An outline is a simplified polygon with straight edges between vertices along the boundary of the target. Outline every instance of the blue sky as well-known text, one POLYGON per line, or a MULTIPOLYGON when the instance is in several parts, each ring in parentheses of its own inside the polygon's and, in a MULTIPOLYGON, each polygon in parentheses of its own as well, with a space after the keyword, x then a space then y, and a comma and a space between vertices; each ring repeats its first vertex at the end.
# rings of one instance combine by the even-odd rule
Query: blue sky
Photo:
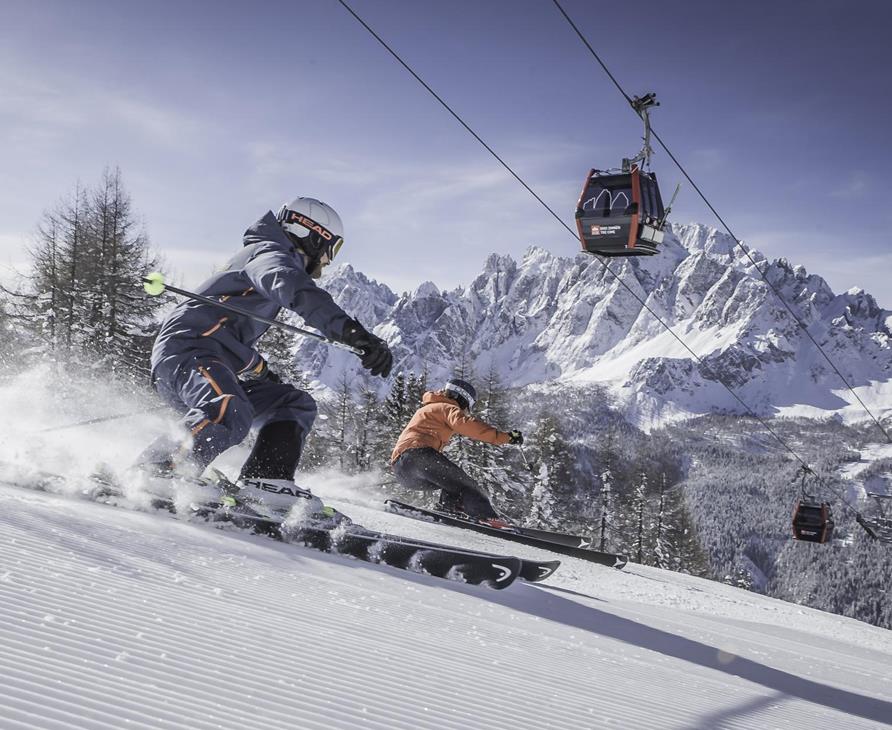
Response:
MULTIPOLYGON (((401 292, 429 279, 446 288, 470 281, 490 251, 519 256, 531 243, 566 256, 578 252, 575 241, 334 0, 128 3, 105 1, 0 0, 0 277, 26 262, 25 245, 41 213, 81 181, 95 183, 106 165, 119 165, 153 243, 184 284, 195 284, 239 246, 243 229, 266 211, 299 194, 320 197, 340 211, 347 231, 342 259, 401 292)), ((888 203, 890 58, 886 50, 892 3, 855 0, 726 3, 641 0, 633 5, 597 0, 561 1, 631 95, 655 90, 662 103, 653 124, 739 236, 770 257, 784 256, 824 276, 837 291, 860 285, 891 308, 892 210, 888 203)), ((486 1, 352 0, 352 5, 568 223, 587 168, 613 166, 640 147, 641 125, 549 0, 486 1)), ((689 187, 684 187, 672 219, 717 224, 689 187)), ((652 161, 667 195, 681 176, 661 149, 652 161)))

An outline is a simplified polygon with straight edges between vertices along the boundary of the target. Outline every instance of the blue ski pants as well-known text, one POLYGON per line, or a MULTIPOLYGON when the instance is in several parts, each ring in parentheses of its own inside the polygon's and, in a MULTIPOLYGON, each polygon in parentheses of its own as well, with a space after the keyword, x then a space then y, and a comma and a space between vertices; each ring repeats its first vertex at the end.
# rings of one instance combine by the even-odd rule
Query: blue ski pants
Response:
MULTIPOLYGON (((193 351, 175 359, 168 359, 158 364, 153 375, 155 389, 163 399, 183 416, 183 422, 191 434, 191 456, 200 466, 205 466, 225 450, 242 442, 252 427, 260 428, 271 423, 287 421, 295 424, 296 442, 290 446, 299 454, 317 414, 316 403, 309 394, 289 384, 268 381, 242 382, 227 364, 213 353, 193 351)), ((162 439, 147 451, 171 450, 161 443, 162 439)), ((148 456, 148 461, 159 461, 158 456, 148 456)))

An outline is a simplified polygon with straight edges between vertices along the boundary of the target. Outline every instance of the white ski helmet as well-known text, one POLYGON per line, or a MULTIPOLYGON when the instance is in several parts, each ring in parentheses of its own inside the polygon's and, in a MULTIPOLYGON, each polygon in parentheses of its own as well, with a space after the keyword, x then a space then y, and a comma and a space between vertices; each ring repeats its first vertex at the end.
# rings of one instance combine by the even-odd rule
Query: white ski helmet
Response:
POLYGON ((322 268, 333 260, 343 244, 343 225, 340 217, 336 211, 325 203, 313 198, 299 197, 290 202, 283 204, 277 215, 277 219, 292 242, 309 257, 307 271, 315 278, 320 277, 322 268))

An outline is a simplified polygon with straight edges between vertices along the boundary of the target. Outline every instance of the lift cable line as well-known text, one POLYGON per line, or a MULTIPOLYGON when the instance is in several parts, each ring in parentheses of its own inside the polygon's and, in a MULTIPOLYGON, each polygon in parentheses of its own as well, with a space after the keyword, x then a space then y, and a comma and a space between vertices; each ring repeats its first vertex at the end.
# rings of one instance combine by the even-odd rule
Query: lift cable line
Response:
POLYGON ((555 219, 575 236, 576 235, 550 206, 478 135, 415 71, 343 0, 337 0, 380 44, 459 122, 459 123, 549 212, 555 219))
MULTIPOLYGON (((476 139, 483 145, 498 162, 534 196, 577 241, 577 232, 567 225, 497 153, 398 55, 344 0, 337 0, 435 99, 476 139)), ((662 325, 686 351, 711 373, 720 384, 756 419, 772 434, 777 441, 789 451, 802 466, 808 467, 807 463, 791 448, 783 440, 775 431, 726 384, 721 380, 708 364, 695 352, 681 338, 609 265, 603 256, 594 255, 606 271, 613 275, 617 282, 630 293, 632 297, 662 325)))
MULTIPOLYGON (((649 131, 694 189, 725 230, 734 240, 763 280, 808 337, 864 410, 882 432, 888 442, 892 443, 892 437, 874 414, 870 410, 845 377, 817 341, 808 328, 783 297, 775 286, 766 276, 741 240, 736 235, 687 172, 656 131, 649 127, 649 131)), ((561 5, 559 0, 553 0, 554 4, 606 74, 638 116, 642 116, 636 105, 637 100, 629 96, 580 30, 561 5)))
MULTIPOLYGON (((803 467, 813 473, 807 462, 760 416, 744 401, 713 371, 712 367, 687 345, 684 341, 617 273, 613 271, 603 257, 595 255, 595 257, 606 271, 613 275, 616 280, 646 311, 652 315, 693 358, 713 376, 714 380, 727 390, 730 395, 803 467)), ((570 234, 578 242, 577 232, 568 226, 555 212, 429 85, 343 0, 337 0, 379 43, 392 56, 505 168, 570 234)), ((843 499, 843 504, 858 517, 860 513, 843 499)), ((632 102, 620 88, 621 93, 632 102)))

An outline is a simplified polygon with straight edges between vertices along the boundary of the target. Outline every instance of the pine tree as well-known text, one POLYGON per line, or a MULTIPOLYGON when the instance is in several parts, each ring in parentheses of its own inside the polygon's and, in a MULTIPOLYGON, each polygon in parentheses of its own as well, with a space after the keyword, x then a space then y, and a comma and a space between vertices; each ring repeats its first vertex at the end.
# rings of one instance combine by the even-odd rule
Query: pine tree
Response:
POLYGON ((334 434, 331 425, 333 421, 334 410, 329 401, 316 399, 318 414, 310 432, 306 437, 303 450, 298 468, 300 472, 314 471, 331 465, 333 457, 333 450, 332 445, 334 434))
POLYGON ((635 522, 634 543, 634 547, 636 562, 643 564, 644 562, 646 527, 645 521, 647 508, 647 486, 648 482, 646 473, 641 472, 634 488, 632 503, 632 512, 635 522))
POLYGON ((608 465, 601 474, 601 510, 599 530, 600 539, 599 542, 599 550, 606 551, 609 545, 610 539, 609 533, 613 530, 615 519, 613 493, 613 480, 612 473, 608 465))
POLYGON ((147 297, 142 290, 142 277, 159 266, 155 256, 150 252, 147 237, 137 229, 130 198, 123 187, 120 171, 106 170, 99 185, 90 191, 78 183, 72 196, 45 213, 38 225, 35 241, 29 250, 32 274, 25 290, 11 293, 14 300, 11 315, 31 337, 43 344, 44 349, 68 359, 87 357, 91 366, 103 365, 106 371, 121 373, 134 380, 143 380, 148 373, 148 361, 152 339, 156 328, 155 316, 165 301, 165 297, 147 297))
POLYGON ((95 303, 95 316, 91 318, 94 330, 98 328, 104 340, 102 350, 113 370, 136 378, 148 375, 148 359, 156 330, 155 319, 162 303, 158 298, 146 296, 142 288, 142 279, 148 273, 158 268, 158 259, 149 249, 147 235, 138 229, 132 209, 132 200, 124 189, 120 169, 111 171, 107 169, 99 186, 92 192, 88 228, 92 235, 94 251, 98 247, 99 269, 96 273, 92 299, 95 303))
POLYGON ((353 426, 354 440, 354 466, 359 471, 368 471, 388 461, 381 459, 383 442, 381 437, 382 431, 382 413, 381 404, 377 392, 365 377, 359 388, 359 401, 354 410, 353 426))
POLYGON ((599 549, 603 551, 609 548, 611 537, 611 533, 615 533, 617 529, 616 501, 617 496, 614 484, 614 474, 617 460, 615 446, 616 441, 614 429, 608 426, 603 442, 599 459, 601 466, 599 475, 601 484, 600 497, 600 513, 598 517, 599 529, 599 549))
POLYGON ((338 389, 335 396, 334 415, 332 426, 333 436, 334 459, 342 473, 351 462, 351 452, 355 451, 350 440, 352 433, 352 421, 353 397, 350 380, 345 369, 338 383, 338 389))
POLYGON ((668 530, 670 526, 667 501, 666 475, 663 471, 660 478, 659 497, 657 513, 654 548, 655 566, 664 569, 669 569, 672 565, 673 552, 671 543, 668 537, 668 530))
POLYGON ((422 405, 422 398, 424 394, 428 389, 428 382, 429 376, 426 369, 420 374, 410 373, 406 383, 406 400, 407 410, 412 412, 422 405))
POLYGON ((23 342, 15 320, 9 315, 10 304, 8 300, 0 297, 0 369, 5 369, 17 363, 17 354, 23 346, 23 342))
POLYGON ((64 294, 65 309, 66 313, 65 317, 64 342, 66 354, 70 354, 76 335, 82 334, 83 318, 75 318, 78 301, 80 279, 87 259, 85 255, 86 243, 86 227, 84 222, 86 203, 86 198, 83 190, 78 182, 75 191, 73 201, 67 208, 63 208, 59 214, 64 224, 62 244, 62 265, 57 273, 60 277, 61 290, 64 294))
POLYGON ((534 468, 533 485, 529 510, 530 525, 554 528, 560 526, 560 517, 557 510, 558 506, 567 496, 569 489, 569 467, 570 459, 557 420, 545 412, 539 416, 537 428, 531 436, 530 458, 534 468))
MULTIPOLYGON (((514 450, 468 439, 465 445, 463 468, 478 482, 486 485, 491 490, 497 490, 511 500, 514 491, 520 491, 521 478, 516 467, 511 460, 514 450)), ((498 371, 493 361, 478 391, 478 400, 474 407, 473 415, 497 428, 506 430, 509 419, 507 407, 507 395, 502 385, 498 371)))
MULTIPOLYGON (((294 353, 299 335, 278 327, 270 327, 257 343, 256 348, 268 362, 270 369, 274 372, 285 382, 292 384, 297 388, 305 391, 309 389, 309 382, 303 369, 295 359, 294 353)), ((276 320, 288 324, 293 324, 293 316, 285 310, 281 310, 276 320)))
POLYGON ((390 391, 383 404, 381 417, 382 421, 382 438, 389 440, 391 444, 394 444, 414 411, 415 407, 410 401, 406 374, 401 371, 395 375, 390 391))

